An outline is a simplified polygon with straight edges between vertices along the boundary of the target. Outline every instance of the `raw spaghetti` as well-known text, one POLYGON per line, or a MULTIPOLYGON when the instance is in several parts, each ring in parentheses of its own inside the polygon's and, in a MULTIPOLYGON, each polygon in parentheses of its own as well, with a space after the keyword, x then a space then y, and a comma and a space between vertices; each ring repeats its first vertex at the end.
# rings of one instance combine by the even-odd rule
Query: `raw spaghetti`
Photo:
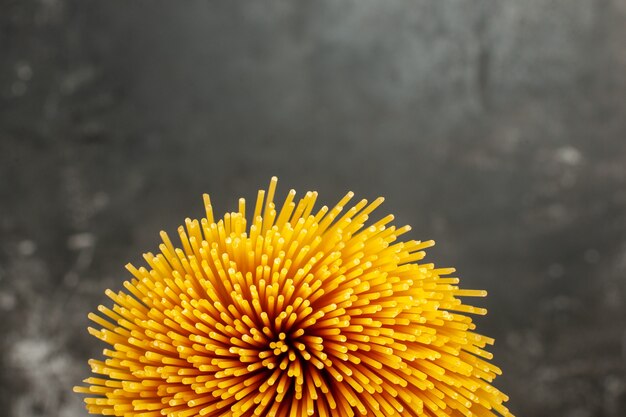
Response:
POLYGON ((383 202, 382 198, 345 207, 354 195, 350 192, 332 208, 313 209, 317 193, 309 192, 297 202, 292 189, 279 210, 274 202, 277 179, 272 177, 267 193, 260 189, 250 224, 246 218, 246 202, 240 198, 238 210, 215 222, 209 195, 203 196, 207 215, 201 221, 188 219, 178 230, 181 246, 177 248, 163 231, 159 254, 144 254, 148 267, 126 266, 135 278, 123 283, 126 291, 105 293, 114 301, 112 308, 98 306, 99 314, 88 315, 101 329, 89 328, 90 333, 111 346, 103 351, 106 359, 89 361, 94 376, 85 380, 87 387, 75 387, 76 392, 88 394, 85 400, 89 413, 130 417, 187 416, 259 417, 438 416, 513 416, 502 404, 509 398, 490 384, 501 370, 487 361, 493 357, 484 348, 494 340, 474 332, 475 326, 467 313, 486 314, 484 309, 463 304, 459 297, 483 297, 486 291, 459 289, 457 278, 448 276, 455 270, 420 263, 432 241, 397 240, 411 227, 394 228, 392 214, 368 224, 371 213, 383 202))

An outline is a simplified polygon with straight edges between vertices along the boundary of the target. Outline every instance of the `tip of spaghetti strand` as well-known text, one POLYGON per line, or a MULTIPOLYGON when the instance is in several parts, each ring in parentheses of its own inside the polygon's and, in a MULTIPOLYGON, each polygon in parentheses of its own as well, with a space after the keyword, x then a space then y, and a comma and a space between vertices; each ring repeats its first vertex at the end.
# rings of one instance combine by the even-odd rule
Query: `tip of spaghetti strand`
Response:
MULTIPOLYGON (((436 241, 431 239, 431 240, 424 241, 420 244, 421 248, 428 248, 432 247, 436 245, 436 241)), ((451 270, 451 272, 455 272, 457 270, 454 268, 447 268, 451 270)))

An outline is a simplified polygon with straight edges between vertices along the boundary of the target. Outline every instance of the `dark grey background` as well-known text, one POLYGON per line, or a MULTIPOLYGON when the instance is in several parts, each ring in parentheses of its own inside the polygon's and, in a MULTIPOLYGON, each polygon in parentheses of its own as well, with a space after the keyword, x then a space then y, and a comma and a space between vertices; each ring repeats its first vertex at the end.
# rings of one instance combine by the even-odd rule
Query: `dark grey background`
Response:
POLYGON ((412 224, 411 238, 438 240, 428 258, 443 266, 456 266, 466 288, 486 288, 491 296, 477 302, 491 311, 479 321, 479 330, 498 339, 493 351, 505 374, 495 384, 511 396, 509 407, 519 416, 548 417, 625 416, 626 404, 626 0, 377 1, 372 0, 233 2, 0 0, 0 409, 5 416, 86 416, 81 399, 69 390, 88 373, 87 358, 98 355, 103 347, 86 333, 87 313, 105 300, 104 288, 119 289, 128 275, 122 265, 157 247, 159 229, 173 230, 185 217, 202 215, 201 192, 211 193, 218 212, 235 209, 238 196, 252 197, 274 175, 280 176, 279 191, 318 189, 321 202, 331 203, 349 189, 364 197, 387 196, 380 213, 395 212, 398 224, 412 224))

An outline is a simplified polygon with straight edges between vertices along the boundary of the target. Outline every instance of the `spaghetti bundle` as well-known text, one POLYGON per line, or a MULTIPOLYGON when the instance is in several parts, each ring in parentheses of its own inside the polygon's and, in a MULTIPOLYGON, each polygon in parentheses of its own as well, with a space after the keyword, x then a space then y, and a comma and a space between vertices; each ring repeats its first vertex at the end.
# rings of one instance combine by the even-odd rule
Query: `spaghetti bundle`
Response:
POLYGON ((130 417, 191 416, 253 417, 444 416, 512 416, 503 404, 508 398, 490 384, 501 370, 487 361, 493 356, 484 349, 494 340, 474 332, 475 326, 467 313, 484 315, 486 310, 464 304, 459 297, 485 297, 485 291, 460 289, 452 268, 435 268, 434 264, 420 263, 432 241, 398 240, 410 227, 394 227, 392 214, 372 223, 367 220, 384 199, 347 205, 354 195, 350 192, 332 208, 314 209, 317 193, 309 192, 298 201, 292 189, 279 210, 274 201, 277 179, 272 177, 267 193, 260 189, 250 222, 246 219, 246 203, 240 198, 238 210, 215 221, 209 196, 204 196, 206 215, 201 221, 188 219, 178 230, 181 247, 176 247, 164 231, 158 254, 144 254, 148 267, 126 266, 134 277, 123 283, 126 291, 106 292, 113 302, 112 308, 98 306, 98 314, 88 314, 98 328, 89 328, 89 333, 111 346, 104 350, 105 360, 89 360, 94 377, 86 378, 84 387, 74 387, 76 392, 88 394, 85 400, 89 413, 130 417))

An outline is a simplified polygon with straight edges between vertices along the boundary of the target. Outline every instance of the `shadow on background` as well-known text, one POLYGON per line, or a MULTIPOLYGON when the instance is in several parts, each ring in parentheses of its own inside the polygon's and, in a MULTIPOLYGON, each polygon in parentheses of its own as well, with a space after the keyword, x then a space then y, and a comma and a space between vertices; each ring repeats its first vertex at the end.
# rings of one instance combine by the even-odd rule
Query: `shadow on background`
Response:
POLYGON ((279 176, 279 197, 291 189, 320 191, 320 202, 332 203, 349 189, 366 199, 382 195, 388 199, 379 214, 396 213, 397 223, 413 225, 412 238, 438 241, 427 258, 443 266, 457 266, 464 288, 486 288, 491 296, 477 302, 491 311, 479 321, 479 331, 496 338, 495 360, 505 374, 495 384, 511 396, 509 407, 519 416, 619 417, 626 414, 626 53, 626 7, 622 1, 515 1, 441 2, 437 1, 203 2, 90 2, 53 0, 4 2, 0 7, 0 354, 0 408, 5 416, 85 416, 81 399, 69 390, 88 374, 87 357, 98 356, 103 346, 86 333, 87 313, 104 300, 104 288, 119 289, 128 275, 122 265, 157 247, 159 230, 174 231, 184 218, 202 215, 201 193, 210 192, 218 212, 234 209, 238 196, 250 198, 275 175, 279 176))

